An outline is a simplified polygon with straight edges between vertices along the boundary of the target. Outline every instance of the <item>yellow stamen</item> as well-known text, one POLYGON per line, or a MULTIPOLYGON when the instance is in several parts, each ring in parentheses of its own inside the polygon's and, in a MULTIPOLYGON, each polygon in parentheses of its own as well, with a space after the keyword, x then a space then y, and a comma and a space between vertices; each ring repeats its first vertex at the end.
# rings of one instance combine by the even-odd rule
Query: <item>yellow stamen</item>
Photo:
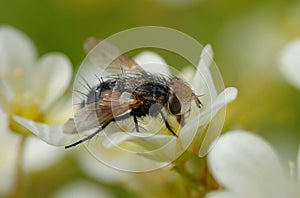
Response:
POLYGON ((30 131, 22 126, 18 123, 11 117, 10 116, 9 127, 11 130, 12 131, 18 134, 20 134, 24 136, 26 136, 30 134, 30 131))
MULTIPOLYGON (((10 114, 13 115, 17 115, 27 119, 32 120, 38 122, 44 122, 44 118, 45 118, 43 113, 39 111, 39 109, 37 105, 33 104, 27 104, 27 105, 16 103, 12 103, 14 104, 9 104, 11 105, 9 109, 11 110, 10 114)), ((10 129, 15 132, 20 134, 25 135, 29 134, 30 132, 22 126, 16 122, 14 121, 12 117, 10 117, 10 129)))

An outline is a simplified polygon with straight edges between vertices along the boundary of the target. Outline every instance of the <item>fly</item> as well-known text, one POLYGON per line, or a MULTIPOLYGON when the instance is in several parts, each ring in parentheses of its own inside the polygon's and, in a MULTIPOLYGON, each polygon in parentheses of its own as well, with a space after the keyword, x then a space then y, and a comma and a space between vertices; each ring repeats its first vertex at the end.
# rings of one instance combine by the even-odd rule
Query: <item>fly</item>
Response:
MULTIPOLYGON (((175 76, 167 76, 157 73, 151 73, 144 70, 126 55, 121 53, 119 49, 104 40, 104 47, 98 54, 101 60, 108 56, 112 56, 116 53, 121 55, 111 63, 110 69, 115 69, 112 67, 118 67, 122 70, 121 74, 111 74, 104 79, 99 77, 99 83, 95 86, 90 88, 85 100, 82 101, 80 109, 75 113, 74 118, 70 119, 65 123, 64 130, 67 133, 73 133, 86 131, 98 127, 96 131, 82 139, 65 147, 68 148, 75 146, 92 138, 99 133, 112 122, 132 118, 134 122, 136 131, 139 132, 140 128, 138 123, 138 119, 148 115, 152 117, 161 117, 166 127, 173 135, 177 137, 177 135, 173 130, 166 118, 163 109, 167 110, 166 112, 176 117, 179 123, 184 123, 184 115, 190 111, 193 100, 198 108, 202 106, 199 98, 185 81, 175 76), (74 120, 76 120, 76 127, 74 120)), ((88 42, 88 46, 94 46, 100 42, 91 38, 88 42)))

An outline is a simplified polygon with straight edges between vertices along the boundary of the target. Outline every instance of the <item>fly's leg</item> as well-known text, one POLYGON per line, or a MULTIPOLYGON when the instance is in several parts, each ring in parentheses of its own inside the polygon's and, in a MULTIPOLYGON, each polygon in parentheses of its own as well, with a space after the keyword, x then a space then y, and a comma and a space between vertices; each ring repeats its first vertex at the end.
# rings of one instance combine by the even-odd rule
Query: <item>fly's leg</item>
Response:
POLYGON ((107 122, 98 128, 95 132, 84 138, 72 144, 65 146, 65 150, 66 149, 73 147, 86 141, 91 139, 92 138, 100 132, 112 121, 114 121, 112 120, 108 122, 107 122))
POLYGON ((132 116, 133 116, 134 121, 135 125, 136 132, 140 132, 138 123, 137 116, 131 112, 129 113, 127 113, 123 115, 116 117, 115 116, 115 121, 118 121, 126 119, 132 116))
POLYGON ((136 132, 140 132, 139 129, 138 121, 136 115, 133 115, 135 126, 136 132))
POLYGON ((114 121, 119 121, 127 119, 132 115, 129 113, 127 113, 119 116, 116 116, 114 119, 114 121))
POLYGON ((93 133, 86 137, 72 144, 65 146, 65 150, 66 149, 73 147, 86 141, 91 139, 96 135, 103 130, 108 126, 110 122, 114 121, 118 121, 126 119, 130 117, 131 115, 130 113, 126 113, 126 114, 119 116, 118 116, 111 120, 105 123, 101 126, 93 133))
POLYGON ((167 128, 174 136, 179 137, 177 135, 172 129, 170 125, 166 119, 166 118, 162 111, 160 111, 160 114, 163 120, 164 121, 167 128))

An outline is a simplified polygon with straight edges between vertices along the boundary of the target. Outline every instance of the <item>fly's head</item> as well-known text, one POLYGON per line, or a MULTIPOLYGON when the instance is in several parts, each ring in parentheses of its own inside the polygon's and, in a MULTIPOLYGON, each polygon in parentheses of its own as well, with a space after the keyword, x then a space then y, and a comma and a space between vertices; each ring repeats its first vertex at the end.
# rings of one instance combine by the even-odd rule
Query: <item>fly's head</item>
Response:
POLYGON ((178 116, 182 115, 190 111, 191 107, 191 103, 193 99, 195 103, 198 108, 202 107, 201 106, 201 102, 200 101, 188 84, 182 80, 176 77, 175 77, 170 80, 168 87, 168 90, 169 88, 167 99, 167 108, 170 114, 178 116))

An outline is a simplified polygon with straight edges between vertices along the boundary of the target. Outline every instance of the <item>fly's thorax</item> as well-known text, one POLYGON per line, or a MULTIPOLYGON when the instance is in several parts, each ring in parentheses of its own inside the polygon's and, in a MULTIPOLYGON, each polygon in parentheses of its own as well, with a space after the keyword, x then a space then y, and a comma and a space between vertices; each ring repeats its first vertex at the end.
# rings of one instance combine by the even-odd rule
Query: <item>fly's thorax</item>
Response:
POLYGON ((168 82, 168 78, 166 78, 157 74, 153 74, 144 72, 143 73, 127 74, 122 75, 118 79, 115 87, 115 91, 118 91, 122 93, 120 99, 120 103, 127 103, 133 114, 138 117, 142 117, 148 115, 155 117, 159 113, 166 103, 166 99, 168 88, 167 89, 168 82))

